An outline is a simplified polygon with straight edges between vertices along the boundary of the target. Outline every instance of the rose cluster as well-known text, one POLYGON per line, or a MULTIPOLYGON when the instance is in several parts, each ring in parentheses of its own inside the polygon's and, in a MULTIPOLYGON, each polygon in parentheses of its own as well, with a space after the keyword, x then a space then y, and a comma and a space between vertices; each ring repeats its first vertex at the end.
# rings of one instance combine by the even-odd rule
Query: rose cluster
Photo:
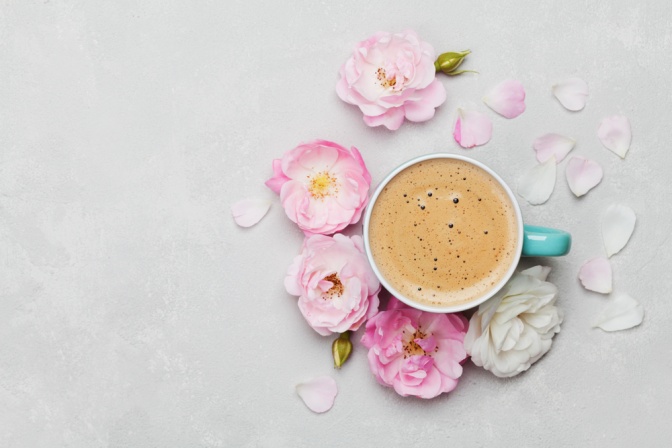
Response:
POLYGON ((342 230, 349 225, 358 222, 367 203, 371 177, 358 150, 354 146, 349 150, 335 143, 322 140, 317 140, 300 145, 285 153, 282 158, 273 161, 274 176, 266 182, 267 186, 279 195, 286 214, 306 234, 301 251, 290 267, 285 280, 285 287, 289 293, 299 297, 298 306, 309 325, 322 336, 357 330, 366 319, 377 312, 380 285, 365 256, 362 238, 358 236, 348 237, 341 234, 329 235, 342 230))
MULTIPOLYGON (((538 266, 515 275, 497 295, 480 306, 469 321, 461 314, 442 314, 425 312, 406 306, 392 296, 386 310, 379 310, 380 284, 367 259, 362 238, 337 233, 359 221, 368 202, 371 176, 357 148, 348 149, 331 141, 315 140, 300 145, 273 161, 273 175, 265 184, 279 196, 286 215, 305 233, 303 245, 288 270, 284 284, 289 294, 298 297, 298 308, 309 325, 320 335, 340 334, 332 347, 337 367, 346 360, 353 348, 348 335, 365 325, 362 343, 368 350, 369 366, 378 382, 402 395, 429 399, 454 389, 462 373, 462 365, 470 355, 474 363, 501 377, 513 376, 527 369, 548 351, 562 320, 562 314, 555 306, 557 289, 545 279, 551 269, 538 266)), ((434 49, 411 31, 396 34, 378 33, 359 44, 341 69, 336 91, 340 98, 359 107, 367 125, 398 129, 404 121, 425 121, 432 117, 436 108, 446 100, 445 88, 434 76, 437 70, 451 75, 469 52, 443 54, 435 61, 434 49)), ((237 212, 242 224, 246 203, 237 212)), ((327 400, 332 404, 335 393, 331 390, 327 400)))

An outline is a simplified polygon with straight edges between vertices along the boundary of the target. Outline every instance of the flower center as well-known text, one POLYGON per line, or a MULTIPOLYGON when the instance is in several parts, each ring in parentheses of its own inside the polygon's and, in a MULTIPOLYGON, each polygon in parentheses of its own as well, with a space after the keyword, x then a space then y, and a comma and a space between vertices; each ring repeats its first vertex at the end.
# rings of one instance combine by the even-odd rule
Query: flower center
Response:
POLYGON ((404 330, 403 348, 404 358, 405 359, 411 356, 419 355, 422 356, 432 356, 432 353, 438 351, 438 347, 437 347, 433 337, 421 331, 420 327, 413 333, 409 333, 404 330))
POLYGON ((309 178, 309 191, 313 198, 320 199, 329 196, 338 192, 337 179, 330 175, 328 171, 323 171, 318 173, 314 176, 309 178))
POLYGON ((402 92, 412 76, 413 70, 412 64, 402 58, 395 61, 386 61, 383 66, 378 67, 375 74, 379 83, 383 88, 392 90, 394 92, 402 92))
POLYGON ((405 356, 420 355, 427 355, 426 351, 414 340, 419 339, 423 339, 427 335, 418 329, 416 332, 411 335, 410 339, 405 340, 403 345, 404 349, 405 356))
POLYGON ((326 291, 323 297, 325 300, 333 298, 333 296, 340 296, 343 294, 344 288, 342 283, 336 272, 325 277, 324 280, 331 282, 334 285, 330 289, 326 291))
POLYGON ((381 85, 385 88, 394 88, 397 83, 395 75, 388 79, 388 77, 385 68, 379 67, 376 72, 376 76, 381 85))

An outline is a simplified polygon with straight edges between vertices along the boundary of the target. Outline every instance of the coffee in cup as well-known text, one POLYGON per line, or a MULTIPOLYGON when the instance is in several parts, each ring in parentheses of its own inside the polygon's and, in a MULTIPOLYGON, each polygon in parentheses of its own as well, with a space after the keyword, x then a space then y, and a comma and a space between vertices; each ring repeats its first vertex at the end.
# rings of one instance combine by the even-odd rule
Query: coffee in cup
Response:
POLYGON ((482 297, 510 276, 512 265, 516 265, 519 257, 519 218, 511 198, 501 182, 484 169, 466 160, 440 157, 422 160, 405 168, 388 181, 377 196, 368 220, 368 238, 369 248, 375 265, 387 284, 406 298, 420 305, 439 308, 461 306, 482 297))
POLYGON ((441 313, 461 311, 481 304, 502 290, 515 271, 521 256, 563 256, 571 250, 571 235, 565 231, 523 223, 521 211, 512 191, 496 173, 480 162, 460 155, 444 154, 429 154, 412 159, 393 170, 378 186, 372 196, 364 217, 364 243, 367 257, 376 275, 387 290, 407 305, 425 311, 441 313))

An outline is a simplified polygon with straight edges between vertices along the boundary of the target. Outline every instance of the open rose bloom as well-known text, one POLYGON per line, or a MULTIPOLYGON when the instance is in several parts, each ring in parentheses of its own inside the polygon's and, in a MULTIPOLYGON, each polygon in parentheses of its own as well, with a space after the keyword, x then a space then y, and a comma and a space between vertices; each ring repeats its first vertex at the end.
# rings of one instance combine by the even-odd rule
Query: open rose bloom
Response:
POLYGON ((416 122, 426 121, 434 116, 435 108, 441 105, 446 99, 445 87, 436 79, 435 52, 431 45, 420 40, 414 31, 409 30, 396 34, 378 32, 368 39, 359 43, 352 55, 340 69, 340 79, 336 88, 338 96, 345 102, 358 106, 364 115, 364 122, 371 127, 383 125, 392 131, 398 129, 405 119, 416 122))
POLYGON ((501 292, 481 305, 471 318, 468 332, 465 338, 465 347, 475 365, 483 367, 499 377, 512 377, 528 369, 544 355, 551 347, 553 338, 560 330, 563 314, 555 305, 557 297, 557 287, 546 280, 551 269, 549 267, 535 266, 514 275, 501 292))
POLYGON ((362 238, 358 236, 348 237, 341 234, 337 234, 332 237, 321 235, 314 235, 305 239, 301 252, 294 260, 288 271, 285 281, 285 287, 289 293, 299 297, 298 306, 305 319, 315 331, 324 336, 334 333, 342 333, 349 330, 356 330, 378 310, 380 285, 365 256, 362 238))
POLYGON ((287 216, 303 230, 306 235, 319 234, 332 234, 359 220, 368 200, 371 177, 358 150, 353 146, 350 151, 335 143, 322 140, 316 140, 298 146, 286 152, 282 158, 273 160, 274 176, 266 182, 267 186, 279 195, 287 216))
POLYGON ((409 395, 429 399, 454 389, 462 372, 461 362, 465 360, 467 355, 463 346, 463 342, 467 328, 467 321, 461 314, 438 314, 425 312, 408 307, 392 297, 387 311, 382 311, 368 320, 362 342, 369 349, 368 356, 370 367, 379 383, 388 387, 393 387, 396 392, 404 397, 409 395))

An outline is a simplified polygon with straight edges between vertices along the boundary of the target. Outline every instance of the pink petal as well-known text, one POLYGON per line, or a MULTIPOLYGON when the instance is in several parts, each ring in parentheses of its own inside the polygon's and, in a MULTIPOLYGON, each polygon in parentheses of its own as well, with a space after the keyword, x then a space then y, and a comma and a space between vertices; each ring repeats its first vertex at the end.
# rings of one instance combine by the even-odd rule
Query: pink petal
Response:
POLYGON ((517 117, 525 111, 525 92, 521 82, 514 80, 506 80, 494 87, 482 100, 493 110, 499 114, 509 119, 517 117))
POLYGON ((373 127, 383 125, 390 130, 398 130, 404 120, 405 116, 403 107, 389 108, 385 113, 378 116, 363 116, 364 121, 368 126, 373 127))
POLYGON ((425 339, 419 338, 417 338, 413 341, 424 350, 427 352, 431 352, 435 349, 437 345, 436 340, 433 335, 431 335, 425 339))
POLYGON ((630 123, 627 117, 616 115, 605 118, 601 121, 598 131, 598 137, 604 146, 621 157, 624 158, 630 147, 632 136, 630 123))
POLYGON ((541 163, 545 162, 555 154, 556 159, 556 163, 560 163, 574 147, 576 142, 572 139, 555 133, 549 133, 535 139, 533 143, 533 147, 536 152, 536 158, 541 163))
POLYGON ((492 123, 489 117, 485 114, 480 112, 460 109, 458 107, 458 116, 455 125, 453 135, 456 142, 464 148, 470 148, 485 144, 489 141, 492 135, 492 123))
POLYGON ((274 172, 274 176, 266 181, 265 185, 277 194, 280 194, 281 189, 283 184, 290 180, 282 171, 282 163, 281 159, 275 159, 272 163, 273 170, 274 172))
POLYGON ((296 385, 296 391, 309 409, 317 413, 322 413, 328 411, 333 405, 336 396, 338 392, 336 383, 334 379, 328 376, 321 376, 296 385))
POLYGON ((589 92, 587 83, 578 77, 572 77, 553 86, 552 89, 553 94, 565 108, 571 111, 577 111, 582 110, 585 106, 589 92))
POLYGON ((603 171, 601 167, 597 162, 577 156, 573 156, 569 161, 566 167, 566 178, 571 191, 578 197, 584 195, 601 182, 603 175, 603 171))
POLYGON ((434 78, 430 85, 423 89, 416 91, 417 98, 412 101, 408 101, 404 102, 404 110, 406 119, 413 122, 422 122, 431 119, 435 114, 435 109, 446 101, 446 94, 445 87, 438 79, 434 78))
POLYGON ((422 122, 427 121, 434 117, 435 113, 435 108, 429 104, 420 101, 414 102, 408 101, 404 106, 404 111, 406 119, 412 122, 422 122))
POLYGON ((545 203, 550 197, 554 189, 556 178, 556 165, 555 158, 553 155, 549 160, 532 168, 520 178, 518 186, 518 194, 526 199, 531 205, 537 205, 545 203))
POLYGON ((231 211, 234 219, 237 224, 242 227, 251 227, 260 221, 268 211, 271 204, 271 202, 267 200, 255 198, 247 198, 239 201, 231 205, 231 211))
POLYGON ((579 278, 582 284, 586 289, 600 293, 607 294, 612 291, 612 271, 609 260, 603 257, 599 257, 586 261, 581 267, 579 273, 579 278))

